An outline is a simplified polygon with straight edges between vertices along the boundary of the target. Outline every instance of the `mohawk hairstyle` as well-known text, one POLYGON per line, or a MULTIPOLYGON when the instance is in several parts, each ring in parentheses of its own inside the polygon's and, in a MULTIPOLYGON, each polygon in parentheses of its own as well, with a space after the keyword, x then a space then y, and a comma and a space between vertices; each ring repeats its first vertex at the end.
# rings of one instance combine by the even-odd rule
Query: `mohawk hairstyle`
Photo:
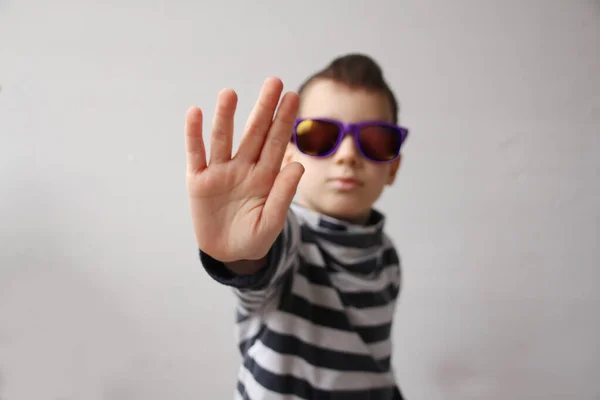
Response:
POLYGON ((356 89, 363 89, 382 93, 388 100, 392 114, 393 123, 398 123, 399 104, 393 92, 384 78, 382 70, 378 63, 374 59, 367 55, 358 53, 352 53, 337 57, 331 63, 321 70, 313 74, 302 83, 298 91, 300 96, 313 81, 321 79, 328 79, 346 85, 351 88, 356 89))

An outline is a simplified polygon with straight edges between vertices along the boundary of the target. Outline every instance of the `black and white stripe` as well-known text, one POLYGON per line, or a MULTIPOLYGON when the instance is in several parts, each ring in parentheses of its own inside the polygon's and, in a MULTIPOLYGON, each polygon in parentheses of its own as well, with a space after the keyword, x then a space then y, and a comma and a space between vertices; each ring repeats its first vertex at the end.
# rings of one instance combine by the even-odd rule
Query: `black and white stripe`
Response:
POLYGON ((400 260, 390 239, 383 233, 384 217, 374 210, 372 222, 364 226, 354 225, 323 216, 293 203, 285 227, 269 254, 269 265, 253 276, 235 276, 222 265, 201 252, 203 265, 214 279, 232 287, 237 296, 236 332, 243 362, 239 370, 236 399, 401 399, 396 383, 391 362, 391 332, 401 278, 400 260))

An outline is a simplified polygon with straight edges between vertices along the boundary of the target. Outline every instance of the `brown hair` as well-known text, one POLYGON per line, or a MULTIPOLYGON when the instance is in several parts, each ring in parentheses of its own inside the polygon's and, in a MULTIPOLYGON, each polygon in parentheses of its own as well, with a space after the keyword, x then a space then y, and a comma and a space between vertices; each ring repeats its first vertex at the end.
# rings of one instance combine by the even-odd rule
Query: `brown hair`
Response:
POLYGON ((393 123, 397 123, 399 110, 399 104, 394 94, 384 78, 382 70, 376 61, 368 55, 357 53, 352 53, 337 57, 328 65, 305 80, 299 88, 298 93, 300 97, 312 81, 320 79, 327 79, 344 84, 352 88, 371 90, 380 92, 385 95, 390 105, 393 123))

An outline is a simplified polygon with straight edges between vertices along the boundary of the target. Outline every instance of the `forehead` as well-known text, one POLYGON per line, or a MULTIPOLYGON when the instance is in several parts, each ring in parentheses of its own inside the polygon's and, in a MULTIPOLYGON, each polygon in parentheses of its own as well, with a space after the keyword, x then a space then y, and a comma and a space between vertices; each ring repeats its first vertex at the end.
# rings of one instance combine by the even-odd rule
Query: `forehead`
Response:
POLYGON ((338 119, 345 122, 355 122, 367 120, 391 120, 391 112, 389 104, 386 98, 382 93, 360 89, 351 88, 346 85, 329 80, 317 80, 310 84, 302 94, 301 104, 298 117, 325 117, 338 119))

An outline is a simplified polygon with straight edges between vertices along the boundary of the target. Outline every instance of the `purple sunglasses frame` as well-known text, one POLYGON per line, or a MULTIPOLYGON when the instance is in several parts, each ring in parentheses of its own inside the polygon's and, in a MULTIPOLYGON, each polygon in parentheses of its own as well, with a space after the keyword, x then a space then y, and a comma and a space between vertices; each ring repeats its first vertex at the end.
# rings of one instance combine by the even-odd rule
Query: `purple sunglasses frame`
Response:
POLYGON ((329 156, 337 150, 345 136, 349 134, 353 136, 357 148, 363 157, 373 162, 384 163, 392 162, 399 157, 400 151, 409 133, 407 128, 391 123, 384 121, 374 120, 364 121, 357 123, 345 123, 335 119, 325 118, 296 118, 293 129, 292 139, 299 151, 310 156, 318 158, 324 158, 329 156), (339 127, 340 132, 335 144, 330 151, 324 154, 316 156, 312 154, 308 154, 303 152, 298 145, 297 130, 298 125, 305 120, 310 120, 314 121, 332 123, 339 127), (373 159, 364 152, 360 144, 359 137, 359 132, 362 127, 373 125, 384 126, 392 129, 400 134, 400 144, 398 150, 392 159, 382 160, 373 159))

